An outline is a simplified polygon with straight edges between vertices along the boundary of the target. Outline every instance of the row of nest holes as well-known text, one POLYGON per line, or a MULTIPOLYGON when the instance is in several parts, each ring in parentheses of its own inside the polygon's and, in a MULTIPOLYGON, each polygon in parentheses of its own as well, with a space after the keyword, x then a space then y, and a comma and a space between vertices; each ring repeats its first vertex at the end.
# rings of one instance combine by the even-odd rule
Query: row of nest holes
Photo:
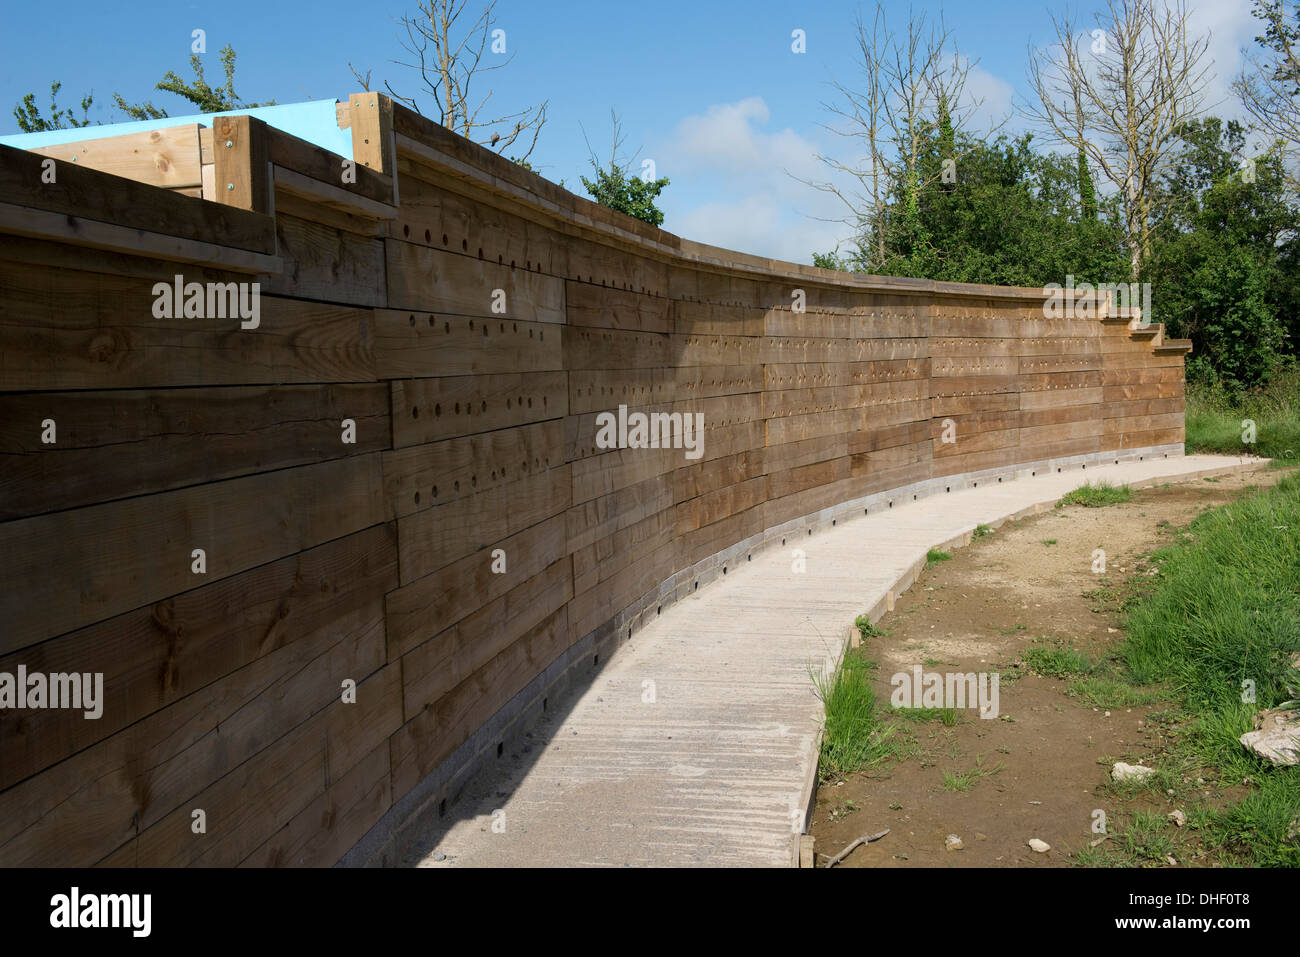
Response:
MULTIPOLYGON (((534 459, 533 469, 549 468, 549 457, 534 459)), ((414 503, 418 505, 421 500, 421 494, 417 489, 414 493, 414 503)), ((434 484, 431 488, 431 496, 436 499, 438 495, 438 486, 434 484)), ((477 475, 472 475, 470 480, 471 488, 477 488, 477 475)), ((453 484, 453 490, 459 493, 461 483, 456 479, 453 484)), ((525 473, 530 469, 526 460, 521 463, 521 468, 525 473)), ((503 465, 499 470, 501 477, 505 478, 507 474, 507 469, 503 465)), ((492 470, 491 478, 494 482, 497 477, 497 470, 492 470)))
MULTIPOLYGON (((515 399, 506 398, 506 410, 512 409, 512 402, 516 403, 521 410, 527 403, 527 408, 533 408, 533 397, 520 396, 515 399)), ((467 401, 464 405, 464 411, 467 415, 472 414, 473 403, 467 401)), ((440 417, 442 413, 441 403, 435 403, 434 408, 435 417, 440 417)), ((415 419, 419 419, 419 406, 412 406, 411 416, 415 419)), ((461 413, 461 402, 456 402, 453 407, 455 415, 461 413)), ((487 400, 481 400, 480 411, 486 413, 488 404, 487 400)), ((542 405, 544 409, 548 404, 548 396, 542 395, 542 405)))
MULTIPOLYGON (((528 338, 533 338, 535 331, 539 340, 544 341, 544 330, 528 329, 528 338)), ((486 337, 489 333, 489 321, 481 320, 482 335, 486 337)), ((414 314, 408 314, 409 326, 415 327, 416 319, 414 314)), ((429 327, 433 327, 435 323, 434 315, 428 315, 427 322, 429 327)), ((444 333, 450 334, 450 321, 444 321, 444 333)), ((468 328, 472 331, 475 326, 475 319, 469 319, 468 328)), ((504 334, 504 322, 499 324, 499 333, 504 334)), ((512 323, 513 331, 518 334, 518 323, 512 323)))
MULTIPOLYGON (((541 264, 539 260, 535 269, 531 260, 527 260, 525 267, 526 271, 532 271, 541 272, 541 264)), ((426 243, 432 244, 433 238, 432 231, 427 228, 424 232, 424 239, 426 243)), ((403 236, 409 239, 411 234, 410 224, 404 224, 403 229, 403 236)), ((640 293, 658 296, 658 291, 649 291, 642 285, 640 293)), ((469 252, 468 239, 462 239, 462 252, 469 252)), ((477 258, 483 260, 485 255, 482 247, 477 247, 477 258)), ((442 234, 442 246, 449 246, 449 238, 447 234, 442 234)), ((630 283, 623 283, 622 288, 626 291, 635 291, 630 283)), ((503 254, 498 254, 498 265, 505 265, 503 254)), ((594 285, 596 280, 594 275, 589 275, 587 281, 594 285)), ((511 269, 517 268, 517 261, 512 259, 509 264, 511 269)), ((600 280, 601 286, 609 287, 609 283, 605 279, 600 280)), ((580 274, 575 274, 574 279, 581 282, 582 278, 580 274)), ((613 288, 619 288, 618 284, 614 284, 613 288)))

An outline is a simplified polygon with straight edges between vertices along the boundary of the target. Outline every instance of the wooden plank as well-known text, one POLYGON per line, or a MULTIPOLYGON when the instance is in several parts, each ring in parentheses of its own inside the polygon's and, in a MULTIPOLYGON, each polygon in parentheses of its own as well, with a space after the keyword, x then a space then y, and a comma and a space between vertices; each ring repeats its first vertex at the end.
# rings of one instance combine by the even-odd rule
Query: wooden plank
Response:
POLYGON ((155 274, 143 280, 0 262, 0 391, 90 389, 278 383, 374 381, 373 324, 370 310, 302 302, 268 295, 260 296, 260 324, 256 330, 242 330, 237 319, 156 319, 152 314, 154 280, 172 283, 173 276, 155 274))
POLYGON ((211 388, 98 392, 0 394, 0 521, 261 472, 386 449, 390 446, 389 389, 383 384, 357 385, 211 388), (42 443, 43 421, 55 422, 57 444, 42 443), (342 423, 346 418, 354 421, 354 442, 344 444, 342 423))
POLYGON ((408 720, 429 707, 497 655, 564 606, 573 596, 571 564, 565 555, 534 577, 522 582, 495 600, 486 603, 473 613, 405 654, 402 661, 404 716, 408 720))
POLYGON ((0 658, 0 670, 12 674, 21 663, 31 672, 104 674, 103 714, 97 720, 84 720, 82 712, 50 709, 0 713, 0 791, 229 675, 252 662, 298 641, 317 643, 345 629, 346 623, 397 585, 396 528, 390 523, 351 535, 36 645, 0 658))
MULTIPOLYGON (((198 797, 214 782, 230 779, 231 772, 259 765, 249 759, 261 753, 307 752, 304 736, 334 706, 362 708, 348 717, 360 717, 376 705, 360 680, 383 664, 382 602, 376 599, 303 638, 274 650, 233 673, 151 715, 0 794, 0 861, 7 866, 89 866, 120 848, 124 855, 134 836, 173 815, 182 815, 189 837, 190 809, 202 806, 209 814, 209 834, 220 834, 224 809, 198 797), (358 705, 341 706, 339 688, 346 677, 358 680, 358 705)), ((239 798, 247 802, 276 798, 273 778, 261 781, 243 779, 239 798)), ((391 707, 396 718, 400 704, 393 681, 391 707)))
POLYGON ((170 188, 201 186, 199 124, 186 124, 167 128, 33 148, 31 152, 65 161, 157 187, 170 188))
POLYGON ((357 682, 357 704, 343 704, 337 698, 327 707, 207 787, 99 863, 109 867, 234 866, 244 860, 306 808, 336 780, 379 747, 385 738, 401 723, 397 693, 400 670, 394 663, 357 682), (204 808, 208 819, 207 834, 193 834, 190 806, 204 808))
POLYGON ((385 739, 369 754, 327 787, 324 792, 290 820, 284 827, 240 863, 239 867, 330 867, 339 861, 348 851, 383 815, 394 802, 390 785, 389 744, 385 739))
POLYGON ((537 323, 511 319, 488 319, 410 311, 376 310, 376 364, 378 377, 389 379, 517 373, 559 370, 563 368, 562 349, 563 328, 550 323, 537 323))
POLYGON ((388 221, 396 218, 396 208, 390 204, 371 199, 359 193, 354 193, 343 187, 310 177, 283 166, 273 165, 273 181, 276 189, 300 196, 312 204, 350 215, 376 220, 388 221))
POLYGON ((635 331, 594 329, 582 327, 569 327, 564 338, 564 366, 570 370, 605 370, 665 367, 673 364, 669 335, 635 331))
POLYGON ((268 562, 387 520, 378 453, 370 454, 13 521, 0 525, 0 579, 10 584, 0 596, 0 617, 8 624, 0 639, 1 654, 268 562), (192 549, 206 549, 206 574, 192 572, 192 549))
POLYGON ((396 208, 392 178, 359 162, 354 165, 337 154, 300 139, 274 127, 267 127, 268 147, 268 158, 276 166, 290 170, 319 182, 344 189, 350 195, 371 200, 384 206, 396 208), (345 171, 350 173, 346 181, 344 177, 345 171))
POLYGON ((519 478, 544 468, 550 459, 561 460, 564 429, 562 421, 557 419, 529 425, 463 436, 435 443, 407 447, 384 455, 385 492, 395 515, 399 518, 505 484, 513 477, 519 478))
POLYGON ((392 417, 395 449, 459 436, 527 424, 567 415, 568 391, 564 372, 538 372, 506 375, 481 375, 426 379, 403 379, 392 382, 392 417))
POLYGON ((571 325, 665 333, 673 332, 673 301, 665 298, 652 296, 629 290, 608 289, 578 282, 566 282, 565 289, 567 320, 571 325))
POLYGON ((215 203, 261 213, 274 214, 272 176, 267 127, 263 121, 244 115, 218 116, 213 118, 214 170, 217 193, 215 203))
POLYGON ((276 234, 279 254, 284 261, 284 270, 266 281, 266 291, 293 297, 364 306, 386 306, 384 245, 380 240, 280 213, 276 217, 276 234))
POLYGON ((349 95, 353 156, 358 164, 382 174, 396 177, 395 163, 396 155, 393 122, 393 104, 389 97, 372 92, 362 92, 349 95))
POLYGON ((72 215, 0 202, 0 233, 58 242, 72 246, 158 258, 239 272, 258 274, 278 272, 283 265, 278 258, 250 251, 82 218, 72 215))
POLYGON ((418 714, 400 728, 390 739, 393 794, 405 794, 466 740, 494 714, 559 656, 570 643, 567 610, 561 608, 428 708, 418 714))
POLYGON ((183 238, 191 245, 195 244, 244 250, 267 256, 275 255, 274 222, 267 216, 245 210, 196 202, 188 197, 75 164, 55 160, 54 182, 42 181, 46 157, 0 144, 0 194, 6 205, 63 214, 84 225, 93 220, 103 226, 111 224, 121 230, 183 238))
POLYGON ((405 585, 475 551, 498 544, 502 540, 567 509, 571 499, 570 466, 564 465, 539 471, 525 477, 422 510, 398 520, 401 583, 405 585))
POLYGON ((535 322, 562 323, 566 321, 564 307, 564 283, 562 279, 403 241, 389 239, 385 241, 388 303, 392 308, 502 319, 517 319, 535 322), (494 311, 494 302, 503 303, 505 312, 494 311))
POLYGON ((494 600, 519 583, 535 576, 565 554, 565 517, 557 515, 529 527, 425 576, 393 590, 386 598, 386 621, 390 660, 394 660, 442 630, 455 624, 477 609, 494 600), (499 547, 505 556, 505 572, 493 571, 495 561, 491 552, 499 547))

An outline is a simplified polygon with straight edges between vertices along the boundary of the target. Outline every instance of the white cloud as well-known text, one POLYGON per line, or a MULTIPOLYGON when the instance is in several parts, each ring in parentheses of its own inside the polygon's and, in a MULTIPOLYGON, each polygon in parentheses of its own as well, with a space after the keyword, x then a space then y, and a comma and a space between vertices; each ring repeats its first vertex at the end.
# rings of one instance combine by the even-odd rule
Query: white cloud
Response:
POLYGON ((1242 47, 1254 47, 1254 37, 1262 32, 1262 23, 1252 15, 1250 4, 1241 0, 1226 2, 1219 0, 1203 0, 1200 4, 1190 9, 1189 32, 1192 36, 1210 35, 1205 62, 1213 61, 1207 87, 1205 107, 1211 114, 1230 118, 1245 119, 1244 112, 1236 96, 1231 89, 1231 84, 1243 66, 1242 47))
POLYGON ((965 92, 969 104, 980 104, 974 109, 969 126, 973 133, 982 133, 1012 119, 1014 90, 1012 85, 977 64, 971 67, 967 76, 965 92))
POLYGON ((846 232, 842 225, 820 221, 844 215, 836 200, 798 181, 823 179, 827 173, 817 157, 819 145, 789 127, 768 131, 772 113, 763 98, 755 96, 732 103, 716 104, 683 119, 657 153, 659 174, 672 177, 672 188, 664 195, 665 227, 688 239, 750 253, 808 264, 813 251, 829 251, 846 232))
POLYGON ((709 202, 677 215, 672 222, 673 231, 692 240, 730 249, 808 265, 813 252, 825 252, 835 247, 844 232, 844 227, 833 223, 820 222, 801 215, 791 207, 763 194, 754 194, 732 202, 709 202))

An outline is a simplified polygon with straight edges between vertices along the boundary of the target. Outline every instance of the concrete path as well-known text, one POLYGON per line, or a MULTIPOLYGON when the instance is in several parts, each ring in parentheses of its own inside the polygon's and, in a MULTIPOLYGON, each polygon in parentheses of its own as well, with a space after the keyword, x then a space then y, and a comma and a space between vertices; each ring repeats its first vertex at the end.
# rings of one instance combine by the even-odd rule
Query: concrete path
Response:
POLYGON ((792 544, 806 552, 806 573, 794 574, 790 548, 773 548, 672 606, 620 648, 585 691, 553 706, 526 744, 473 778, 437 830, 425 832, 416 845, 418 866, 790 866, 811 797, 821 713, 809 674, 836 661, 855 617, 867 611, 876 619, 913 580, 930 547, 964 544, 975 527, 1039 512, 1085 481, 1149 485, 1256 467, 1259 461, 1217 456, 1189 456, 1069 470, 927 498, 844 522, 792 544))

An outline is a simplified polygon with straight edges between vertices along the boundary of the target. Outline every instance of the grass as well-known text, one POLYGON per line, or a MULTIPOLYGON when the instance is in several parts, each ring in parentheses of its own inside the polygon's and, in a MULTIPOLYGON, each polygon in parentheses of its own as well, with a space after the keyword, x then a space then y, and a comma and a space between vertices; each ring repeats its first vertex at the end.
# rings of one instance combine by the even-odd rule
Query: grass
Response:
POLYGON ((840 665, 830 674, 812 672, 811 676, 817 693, 824 705, 825 721, 820 750, 820 772, 824 780, 847 776, 875 765, 900 752, 901 744, 894 736, 895 726, 881 724, 876 714, 876 696, 871 684, 871 673, 875 666, 863 653, 861 648, 849 648, 845 653, 840 665))
POLYGON ((1046 546, 1052 546, 1057 544, 1058 540, 1054 538, 1050 539, 1046 539, 1042 540, 1042 544, 1046 546))
POLYGON ((855 620, 855 624, 863 641, 870 639, 870 638, 883 636, 887 633, 876 627, 866 615, 860 615, 855 620))
POLYGON ((1100 675, 1079 678, 1071 682, 1067 693, 1081 700, 1089 706, 1108 710, 1122 708, 1139 707, 1162 701, 1163 693, 1158 689, 1136 687, 1131 683, 1116 677, 1100 675))
POLYGON ((1094 668, 1093 664, 1086 656, 1072 647, 1031 647, 1024 652, 1024 661, 1031 670, 1043 676, 1061 678, 1086 674, 1094 668))
POLYGON ((939 563, 948 561, 952 559, 952 554, 932 547, 927 553, 926 564, 927 568, 939 563))
POLYGON ((993 534, 993 530, 988 524, 979 523, 972 533, 972 539, 977 541, 993 534))
POLYGON ((959 721, 959 717, 955 708, 899 707, 890 709, 889 713, 910 722, 919 723, 937 721, 948 727, 955 726, 959 721))
POLYGON ((1186 397, 1186 449, 1188 453, 1203 452, 1235 454, 1250 453, 1294 464, 1300 461, 1300 369, 1278 375, 1266 386, 1235 397, 1209 387, 1189 384, 1186 397), (1252 419, 1257 427, 1254 445, 1243 442, 1243 422, 1252 419))
POLYGON ((1058 501, 1057 506, 1078 505, 1086 507, 1101 507, 1128 502, 1132 497, 1132 490, 1128 485, 1116 486, 1104 481, 1096 484, 1087 483, 1068 493, 1058 501))
POLYGON ((1001 763, 991 768, 985 768, 982 763, 982 756, 976 755, 976 767, 964 772, 957 772, 943 771, 943 790, 954 792, 969 792, 981 778, 998 773, 1003 769, 1001 763))
POLYGON ((1119 650, 1127 681, 1101 676, 1079 679, 1078 695, 1102 708, 1126 705, 1125 694, 1142 694, 1134 685, 1162 683, 1169 688, 1176 706, 1189 716, 1189 730, 1177 745, 1186 756, 1218 770, 1223 781, 1250 781, 1248 795, 1239 803, 1206 814, 1202 834, 1205 845, 1219 849, 1227 858, 1257 866, 1300 866, 1300 837, 1287 837, 1300 811, 1300 767, 1276 767, 1246 751, 1237 738, 1252 727, 1252 717, 1258 709, 1275 707, 1290 699, 1297 680, 1288 660, 1300 647, 1300 476, 1288 476, 1271 488, 1200 514, 1182 536, 1153 556, 1163 568, 1153 588, 1126 614, 1127 639, 1119 650), (1242 680, 1254 681, 1256 701, 1242 702, 1242 680))

